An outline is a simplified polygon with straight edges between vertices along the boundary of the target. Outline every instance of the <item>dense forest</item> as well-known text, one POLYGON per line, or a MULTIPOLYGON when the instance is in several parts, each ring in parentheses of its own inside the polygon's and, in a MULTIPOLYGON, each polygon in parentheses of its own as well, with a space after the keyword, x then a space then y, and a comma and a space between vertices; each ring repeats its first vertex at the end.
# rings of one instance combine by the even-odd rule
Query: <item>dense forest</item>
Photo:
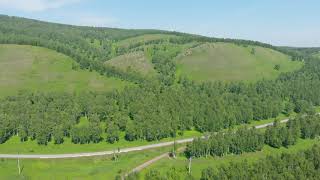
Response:
POLYGON ((269 179, 312 179, 317 180, 320 176, 320 149, 319 145, 315 145, 312 149, 302 152, 295 154, 283 154, 276 156, 269 156, 258 161, 252 164, 245 161, 238 163, 232 163, 229 165, 220 167, 216 172, 211 168, 204 169, 202 172, 201 180, 230 179, 241 179, 245 180, 252 179, 269 179))
MULTIPOLYGON (((81 68, 93 70, 107 76, 112 76, 134 82, 137 84, 123 90, 106 93, 91 92, 74 94, 70 93, 54 93, 22 92, 17 95, 0 99, 0 143, 5 143, 12 135, 18 135, 23 142, 29 139, 35 140, 40 144, 44 145, 53 140, 57 144, 63 143, 65 137, 70 137, 74 143, 85 143, 107 141, 111 143, 118 141, 120 132, 124 132, 126 140, 130 141, 139 140, 151 141, 183 134, 185 130, 195 129, 200 132, 213 132, 251 121, 277 117, 281 112, 288 115, 292 112, 303 113, 310 113, 314 111, 313 106, 320 106, 320 97, 318 93, 320 86, 320 60, 305 54, 301 57, 295 57, 293 51, 257 42, 238 40, 209 38, 179 33, 148 30, 124 30, 100 28, 71 26, 5 16, 0 16, 0 43, 9 44, 25 44, 46 47, 68 55, 73 58, 79 63, 81 68), (286 52, 297 60, 302 60, 306 63, 303 68, 294 72, 284 73, 275 80, 262 80, 255 83, 233 82, 208 82, 196 83, 184 77, 176 78, 176 63, 172 60, 181 50, 178 45, 192 41, 199 42, 231 42, 242 46, 257 45, 275 49, 286 52), (151 78, 144 78, 134 72, 122 72, 114 68, 103 65, 104 61, 131 48, 136 48, 140 45, 133 46, 126 50, 119 50, 114 46, 114 42, 127 38, 150 33, 168 33, 174 34, 178 37, 169 39, 169 42, 156 41, 151 43, 146 50, 150 57, 158 76, 151 78), (90 123, 84 126, 78 126, 81 117, 86 117, 90 123), (101 137, 105 131, 108 137, 101 137), (99 39, 98 45, 92 45, 97 41, 99 39)), ((262 138, 255 132, 250 131, 258 139, 262 138)), ((258 145, 252 149, 260 149, 258 145)))

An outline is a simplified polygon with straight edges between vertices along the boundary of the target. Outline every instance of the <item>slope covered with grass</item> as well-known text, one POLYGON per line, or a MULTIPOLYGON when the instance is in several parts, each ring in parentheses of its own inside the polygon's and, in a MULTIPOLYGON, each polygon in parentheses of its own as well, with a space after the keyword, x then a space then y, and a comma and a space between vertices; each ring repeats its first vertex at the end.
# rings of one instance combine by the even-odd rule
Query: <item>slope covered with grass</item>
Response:
POLYGON ((119 69, 123 71, 134 71, 142 74, 143 75, 151 75, 155 73, 155 71, 153 65, 150 60, 146 57, 145 52, 141 51, 135 51, 137 52, 133 52, 118 56, 106 62, 106 65, 109 65, 119 69))
POLYGON ((36 91, 63 91, 68 92, 91 91, 106 91, 123 87, 128 83, 112 78, 108 78, 97 73, 79 69, 72 59, 64 55, 48 49, 44 48, 20 45, 0 45, 0 96, 12 95, 21 90, 36 91))
POLYGON ((189 77, 190 79, 202 81, 209 80, 247 80, 252 81, 263 78, 270 79, 274 78, 282 72, 292 71, 298 69, 302 66, 302 62, 292 61, 290 60, 289 56, 283 54, 274 50, 256 46, 241 46, 230 43, 207 43, 188 50, 181 56, 177 57, 178 69, 178 75, 183 75, 189 77), (274 67, 278 66, 278 68, 274 67))
POLYGON ((145 34, 143 35, 142 35, 125 39, 118 42, 115 44, 119 47, 129 48, 130 46, 143 44, 147 43, 151 43, 153 41, 168 41, 170 37, 171 38, 177 38, 179 37, 175 35, 165 34, 145 34))

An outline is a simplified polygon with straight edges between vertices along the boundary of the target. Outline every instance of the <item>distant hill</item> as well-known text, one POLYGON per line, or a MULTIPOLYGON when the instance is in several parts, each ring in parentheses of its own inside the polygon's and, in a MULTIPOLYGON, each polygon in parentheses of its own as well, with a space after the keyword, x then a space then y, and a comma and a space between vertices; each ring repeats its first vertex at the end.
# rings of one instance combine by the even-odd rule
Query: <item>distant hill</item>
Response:
POLYGON ((255 80, 264 78, 271 79, 276 77, 282 72, 292 71, 298 69, 302 66, 302 63, 297 61, 291 61, 290 57, 284 54, 274 50, 257 46, 241 46, 229 43, 208 43, 185 51, 182 56, 177 58, 178 66, 179 66, 178 73, 195 80, 205 81, 206 80, 255 80))
POLYGON ((112 78, 108 78, 97 73, 79 69, 77 64, 70 58, 64 55, 45 48, 22 45, 0 45, 0 96, 12 95, 22 90, 46 92, 55 91, 71 92, 90 91, 109 91, 113 89, 123 88, 128 83, 112 78))
POLYGON ((157 30, 138 30, 76 26, 45 22, 41 21, 23 18, 0 15, 0 44, 14 44, 38 46, 54 50, 60 53, 67 55, 78 63, 81 69, 85 69, 98 72, 99 74, 136 83, 140 83, 147 77, 157 77, 168 84, 172 83, 175 75, 189 77, 190 79, 203 81, 210 80, 252 80, 264 78, 273 78, 282 72, 292 71, 300 67, 301 63, 289 61, 292 59, 297 60, 301 60, 301 55, 298 50, 291 48, 282 48, 259 42, 243 40, 214 38, 182 33, 157 30), (257 50, 255 54, 249 53, 253 49, 257 50), (212 46, 207 47, 208 43, 212 46))

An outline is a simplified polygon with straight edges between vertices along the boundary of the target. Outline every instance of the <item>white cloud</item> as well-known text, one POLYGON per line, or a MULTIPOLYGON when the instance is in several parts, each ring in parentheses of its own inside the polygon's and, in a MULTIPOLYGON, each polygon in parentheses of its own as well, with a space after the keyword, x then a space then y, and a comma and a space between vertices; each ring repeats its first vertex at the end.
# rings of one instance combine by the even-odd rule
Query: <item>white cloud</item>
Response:
POLYGON ((0 5, 1 9, 11 9, 28 12, 37 12, 46 11, 44 10, 59 8, 63 6, 79 2, 81 0, 0 0, 0 5))

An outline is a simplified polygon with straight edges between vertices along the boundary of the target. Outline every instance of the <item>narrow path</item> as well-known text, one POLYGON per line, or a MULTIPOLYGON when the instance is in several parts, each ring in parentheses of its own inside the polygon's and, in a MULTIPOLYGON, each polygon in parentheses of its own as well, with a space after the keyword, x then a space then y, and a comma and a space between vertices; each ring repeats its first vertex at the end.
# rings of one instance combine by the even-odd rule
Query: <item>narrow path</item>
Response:
MULTIPOLYGON (((164 158, 168 158, 170 157, 170 153, 165 153, 163 154, 158 156, 152 159, 147 161, 131 170, 129 174, 132 173, 139 172, 152 164, 164 158)), ((176 151, 179 152, 183 152, 181 151, 185 150, 185 147, 181 147, 176 151)))
MULTIPOLYGON (((65 154, 35 154, 31 155, 25 154, 0 154, 0 158, 9 158, 18 159, 16 158, 25 159, 51 159, 72 158, 88 157, 97 156, 110 155, 114 154, 114 151, 102 151, 100 152, 79 153, 65 154)), ((168 141, 170 142, 166 142, 148 145, 135 147, 120 149, 121 150, 117 153, 125 153, 137 151, 142 151, 144 150, 168 146, 173 145, 174 141, 168 141)), ((179 144, 185 143, 192 142, 194 138, 188 138, 186 139, 176 140, 176 143, 179 144)), ((268 123, 261 125, 255 126, 255 128, 259 129, 274 125, 272 124, 274 123, 268 123)), ((289 121, 289 119, 285 119, 280 121, 280 123, 285 123, 289 121)))

